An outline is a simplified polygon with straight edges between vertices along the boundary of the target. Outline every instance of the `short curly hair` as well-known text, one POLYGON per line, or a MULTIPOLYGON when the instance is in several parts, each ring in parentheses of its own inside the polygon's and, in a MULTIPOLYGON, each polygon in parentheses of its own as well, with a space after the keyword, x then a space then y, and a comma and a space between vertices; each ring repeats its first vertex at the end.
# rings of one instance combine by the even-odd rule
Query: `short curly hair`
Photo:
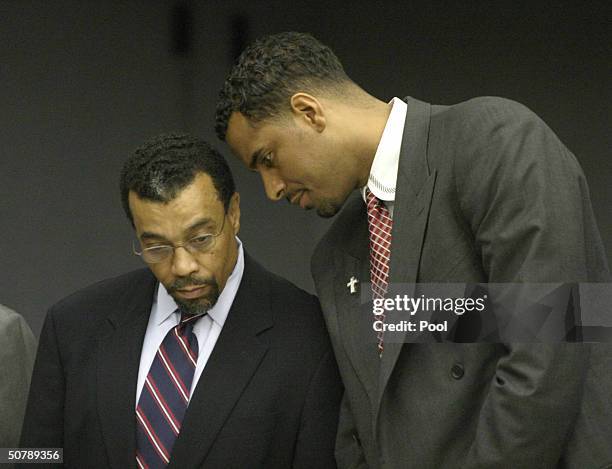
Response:
POLYGON ((192 183, 197 173, 202 172, 210 176, 220 201, 221 201, 227 214, 231 198, 235 191, 235 186, 232 174, 224 157, 207 142, 186 134, 174 133, 157 136, 135 150, 124 163, 120 178, 120 189, 123 208, 130 222, 134 225, 133 218, 129 205, 129 192, 133 191, 141 198, 164 203, 172 200, 185 188, 192 183))
POLYGON ((260 38, 242 52, 226 79, 220 92, 216 110, 215 131, 220 140, 225 140, 230 116, 234 112, 239 112, 255 122, 280 114, 289 97, 299 91, 313 92, 328 89, 340 90, 340 86, 352 82, 345 72, 343 66, 332 50, 309 34, 296 32, 285 32, 260 38))

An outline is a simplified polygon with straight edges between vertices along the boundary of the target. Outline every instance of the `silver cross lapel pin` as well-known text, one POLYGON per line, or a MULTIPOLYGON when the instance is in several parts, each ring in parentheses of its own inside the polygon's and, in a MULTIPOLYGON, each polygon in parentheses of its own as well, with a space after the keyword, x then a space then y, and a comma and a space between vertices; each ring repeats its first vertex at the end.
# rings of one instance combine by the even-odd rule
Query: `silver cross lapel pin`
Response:
POLYGON ((352 275, 349 281, 346 285, 349 289, 350 290, 350 294, 354 294, 357 292, 357 288, 356 286, 358 282, 358 279, 353 276, 352 275))

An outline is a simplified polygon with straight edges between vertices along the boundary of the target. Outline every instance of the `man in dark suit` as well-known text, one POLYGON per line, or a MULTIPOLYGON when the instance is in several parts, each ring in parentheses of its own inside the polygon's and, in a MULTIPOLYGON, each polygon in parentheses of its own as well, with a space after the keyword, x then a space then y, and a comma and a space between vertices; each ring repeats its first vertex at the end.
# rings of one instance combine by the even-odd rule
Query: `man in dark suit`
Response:
POLYGON ((134 250, 148 264, 148 268, 98 283, 64 299, 50 309, 43 326, 21 440, 22 447, 63 447, 65 466, 80 468, 172 467, 179 468, 334 468, 333 448, 342 388, 317 299, 264 269, 245 252, 237 236, 240 224, 239 196, 224 158, 204 142, 181 134, 158 137, 136 151, 124 165, 121 180, 122 203, 137 235, 134 250))
POLYGON ((385 103, 372 96, 348 78, 334 53, 308 34, 284 33, 260 39, 242 53, 226 80, 217 106, 217 134, 250 169, 259 172, 269 199, 285 199, 328 218, 342 210, 312 256, 312 272, 346 390, 342 405, 336 452, 339 468, 599 468, 612 463, 612 405, 608 398, 612 351, 606 344, 445 343, 410 344, 399 341, 387 342, 373 331, 374 317, 361 312, 355 281, 371 280, 372 298, 384 297, 390 284, 406 283, 601 282, 609 280, 608 268, 589 199, 587 184, 575 158, 537 116, 518 103, 498 98, 479 98, 452 106, 434 106, 409 97, 385 103))
POLYGON ((31 330, 22 316, 9 308, 0 304, 0 364, 0 448, 14 447, 18 444, 21 427, 36 349, 36 340, 31 330))

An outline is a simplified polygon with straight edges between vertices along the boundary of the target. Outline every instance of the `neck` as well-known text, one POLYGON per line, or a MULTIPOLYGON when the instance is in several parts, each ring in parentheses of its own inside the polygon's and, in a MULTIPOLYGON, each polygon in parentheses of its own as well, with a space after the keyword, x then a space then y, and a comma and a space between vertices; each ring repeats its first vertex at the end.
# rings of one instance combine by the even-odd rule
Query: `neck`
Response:
POLYGON ((358 163, 357 184, 356 189, 366 185, 376 152, 389 116, 392 105, 372 97, 371 101, 368 106, 364 106, 357 110, 355 115, 364 116, 359 118, 360 125, 355 127, 354 140, 355 144, 354 148, 358 163))

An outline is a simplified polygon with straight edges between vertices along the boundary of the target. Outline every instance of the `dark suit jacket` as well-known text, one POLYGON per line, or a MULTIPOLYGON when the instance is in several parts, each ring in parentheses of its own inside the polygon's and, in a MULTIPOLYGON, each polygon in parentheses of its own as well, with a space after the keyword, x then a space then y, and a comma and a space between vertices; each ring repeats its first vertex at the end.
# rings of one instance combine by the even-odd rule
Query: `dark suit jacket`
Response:
MULTIPOLYGON (((195 390, 171 456, 170 468, 334 468, 333 449, 342 388, 317 299, 265 270, 246 255, 244 275, 223 329, 195 390)), ((25 418, 21 447, 64 447, 64 465, 75 468, 135 468, 135 398, 140 353, 157 282, 147 268, 94 285, 67 298, 50 309, 42 331, 25 418)))
MULTIPOLYGON (((612 463, 612 403, 604 397, 610 390, 612 348, 607 344, 592 346, 581 344, 413 344, 387 343, 381 360, 377 356, 371 316, 359 312, 359 295, 350 295, 346 285, 351 276, 369 282, 368 235, 365 204, 357 193, 353 195, 313 254, 312 271, 346 390, 342 405, 337 448, 338 467, 403 468, 600 468, 612 463)), ((498 98, 479 98, 452 106, 434 106, 409 98, 397 183, 390 267, 390 282, 597 282, 610 280, 606 261, 590 203, 587 185, 576 159, 539 118, 520 104, 498 98)))

